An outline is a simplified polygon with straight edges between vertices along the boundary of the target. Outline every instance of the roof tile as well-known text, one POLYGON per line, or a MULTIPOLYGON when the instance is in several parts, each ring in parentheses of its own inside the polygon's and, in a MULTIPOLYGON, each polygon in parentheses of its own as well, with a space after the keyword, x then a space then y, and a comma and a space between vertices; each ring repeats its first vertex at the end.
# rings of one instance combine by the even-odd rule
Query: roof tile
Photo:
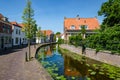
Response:
POLYGON ((72 25, 73 25, 75 26, 75 30, 79 30, 81 28, 78 28, 82 25, 87 25, 88 26, 88 30, 92 30, 99 29, 99 23, 97 19, 98 18, 66 18, 64 21, 64 25, 65 29, 69 30, 72 25))

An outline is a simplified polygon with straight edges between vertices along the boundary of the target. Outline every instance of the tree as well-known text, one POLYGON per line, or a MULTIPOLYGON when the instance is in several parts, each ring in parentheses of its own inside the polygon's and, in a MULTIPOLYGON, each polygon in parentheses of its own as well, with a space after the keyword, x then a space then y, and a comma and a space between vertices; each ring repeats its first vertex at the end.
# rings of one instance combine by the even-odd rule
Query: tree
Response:
POLYGON ((35 19, 32 24, 33 24, 33 31, 32 29, 33 34, 33 38, 34 42, 36 41, 36 37, 37 25, 35 19))
POLYGON ((38 43, 39 43, 41 35, 42 35, 41 32, 41 27, 38 27, 38 29, 36 35, 38 39, 38 43))
MULTIPOLYGON (((103 15, 105 18, 102 24, 107 26, 108 27, 112 27, 116 24, 120 24, 120 0, 108 0, 108 1, 102 4, 101 8, 98 12, 99 17, 100 16, 103 15)), ((101 26, 104 27, 106 26, 101 26)))
POLYGON ((56 35, 60 35, 61 33, 60 32, 56 32, 56 35))
POLYGON ((22 18, 23 20, 24 28, 23 26, 23 31, 24 31, 26 36, 28 40, 29 56, 29 61, 31 59, 31 55, 30 46, 31 39, 34 37, 36 30, 36 25, 37 27, 36 22, 33 17, 34 15, 34 11, 31 6, 31 1, 29 0, 27 0, 27 4, 24 10, 22 18))
POLYGON ((120 41, 120 35, 119 37, 120 33, 120 12, 119 14, 120 10, 120 0, 108 0, 108 1, 102 4, 101 8, 98 13, 98 15, 101 15, 99 16, 103 15, 105 17, 103 22, 101 26, 101 28, 98 33, 99 34, 95 34, 87 38, 87 42, 90 42, 86 44, 88 45, 87 46, 92 48, 96 48, 96 50, 97 52, 102 49, 104 50, 108 50, 112 52, 112 53, 115 52, 119 52, 120 54, 120 43, 119 45, 120 41))
POLYGON ((87 38, 87 41, 90 43, 87 43, 87 46, 91 48, 95 48, 101 50, 101 49, 106 50, 117 52, 119 52, 120 54, 120 35, 119 37, 120 33, 120 26, 119 25, 115 25, 115 26, 107 28, 102 32, 100 32, 97 34, 91 35, 91 36, 87 38))
POLYGON ((87 26, 83 25, 81 26, 82 30, 81 28, 82 40, 82 54, 86 53, 85 52, 85 40, 86 28, 85 27, 87 26))
POLYGON ((86 29, 85 27, 87 26, 83 25, 81 27, 82 29, 81 30, 82 38, 85 39, 86 29))
POLYGON ((55 41, 57 41, 58 43, 58 40, 62 37, 60 35, 62 34, 60 32, 56 32, 55 37, 56 38, 55 41))

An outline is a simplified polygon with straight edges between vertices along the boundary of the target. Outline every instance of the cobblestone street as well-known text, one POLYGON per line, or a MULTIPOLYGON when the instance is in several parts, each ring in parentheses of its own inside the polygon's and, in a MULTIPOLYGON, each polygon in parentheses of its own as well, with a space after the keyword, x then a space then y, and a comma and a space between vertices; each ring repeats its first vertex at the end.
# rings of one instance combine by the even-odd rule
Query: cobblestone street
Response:
MULTIPOLYGON (((20 48, 22 49, 17 49, 7 50, 3 52, 0 53, 1 54, 0 57, 0 80, 51 80, 52 78, 50 76, 45 70, 42 66, 42 65, 38 63, 38 62, 35 58, 31 61, 27 62, 25 60, 25 53, 27 50, 27 48, 20 48)), ((35 50, 33 45, 32 47, 31 45, 31 51, 34 52, 33 49, 35 50)))

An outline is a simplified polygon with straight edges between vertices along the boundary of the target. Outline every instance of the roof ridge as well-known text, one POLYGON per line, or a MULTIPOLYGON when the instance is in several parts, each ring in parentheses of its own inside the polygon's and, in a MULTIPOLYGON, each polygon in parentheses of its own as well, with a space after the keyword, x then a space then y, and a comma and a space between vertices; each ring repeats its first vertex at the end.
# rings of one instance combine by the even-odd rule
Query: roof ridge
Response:
MULTIPOLYGON (((97 17, 90 17, 86 18, 82 17, 79 17, 79 19, 91 19, 92 18, 93 19, 97 17)), ((65 18, 68 19, 78 19, 76 18, 65 18)))

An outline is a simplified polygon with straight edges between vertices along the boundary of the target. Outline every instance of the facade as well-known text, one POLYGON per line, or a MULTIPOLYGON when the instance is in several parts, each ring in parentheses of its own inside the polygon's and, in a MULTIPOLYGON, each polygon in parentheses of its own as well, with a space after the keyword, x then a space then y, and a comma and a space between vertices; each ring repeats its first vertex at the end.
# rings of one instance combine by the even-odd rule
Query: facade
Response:
POLYGON ((58 42, 59 37, 60 39, 64 39, 64 34, 65 33, 56 35, 56 42, 58 42))
POLYGON ((52 30, 42 30, 43 35, 45 35, 46 39, 45 38, 45 42, 49 42, 52 41, 53 35, 52 36, 53 32, 52 30))
POLYGON ((40 32, 40 38, 36 37, 36 43, 44 43, 44 37, 41 35, 43 35, 42 31, 38 31, 40 32))
POLYGON ((36 37, 36 43, 40 43, 49 42, 54 42, 54 38, 53 40, 54 36, 53 31, 49 30, 41 30, 41 35, 40 39, 36 37))
POLYGON ((24 45, 28 44, 28 41, 25 35, 25 32, 22 31, 22 28, 25 26, 21 23, 17 24, 21 27, 21 33, 22 45, 24 45))
POLYGON ((1 13, 0 16, 0 50, 6 49, 7 48, 11 48, 12 46, 11 42, 12 36, 12 25, 9 23, 8 18, 4 17, 1 13))
POLYGON ((12 46, 17 46, 21 45, 26 44, 26 40, 24 32, 22 32, 22 26, 16 22, 11 22, 12 26, 12 46))
POLYGON ((73 35, 77 35, 77 34, 81 33, 82 26, 84 26, 86 30, 86 36, 88 36, 92 34, 95 34, 97 32, 94 32, 94 30, 99 29, 99 23, 96 17, 92 18, 81 18, 78 16, 75 18, 66 18, 65 16, 64 21, 64 35, 65 33, 64 38, 67 42, 69 40, 69 36, 73 35))
POLYGON ((64 39, 64 34, 65 33, 61 34, 61 39, 64 39))

